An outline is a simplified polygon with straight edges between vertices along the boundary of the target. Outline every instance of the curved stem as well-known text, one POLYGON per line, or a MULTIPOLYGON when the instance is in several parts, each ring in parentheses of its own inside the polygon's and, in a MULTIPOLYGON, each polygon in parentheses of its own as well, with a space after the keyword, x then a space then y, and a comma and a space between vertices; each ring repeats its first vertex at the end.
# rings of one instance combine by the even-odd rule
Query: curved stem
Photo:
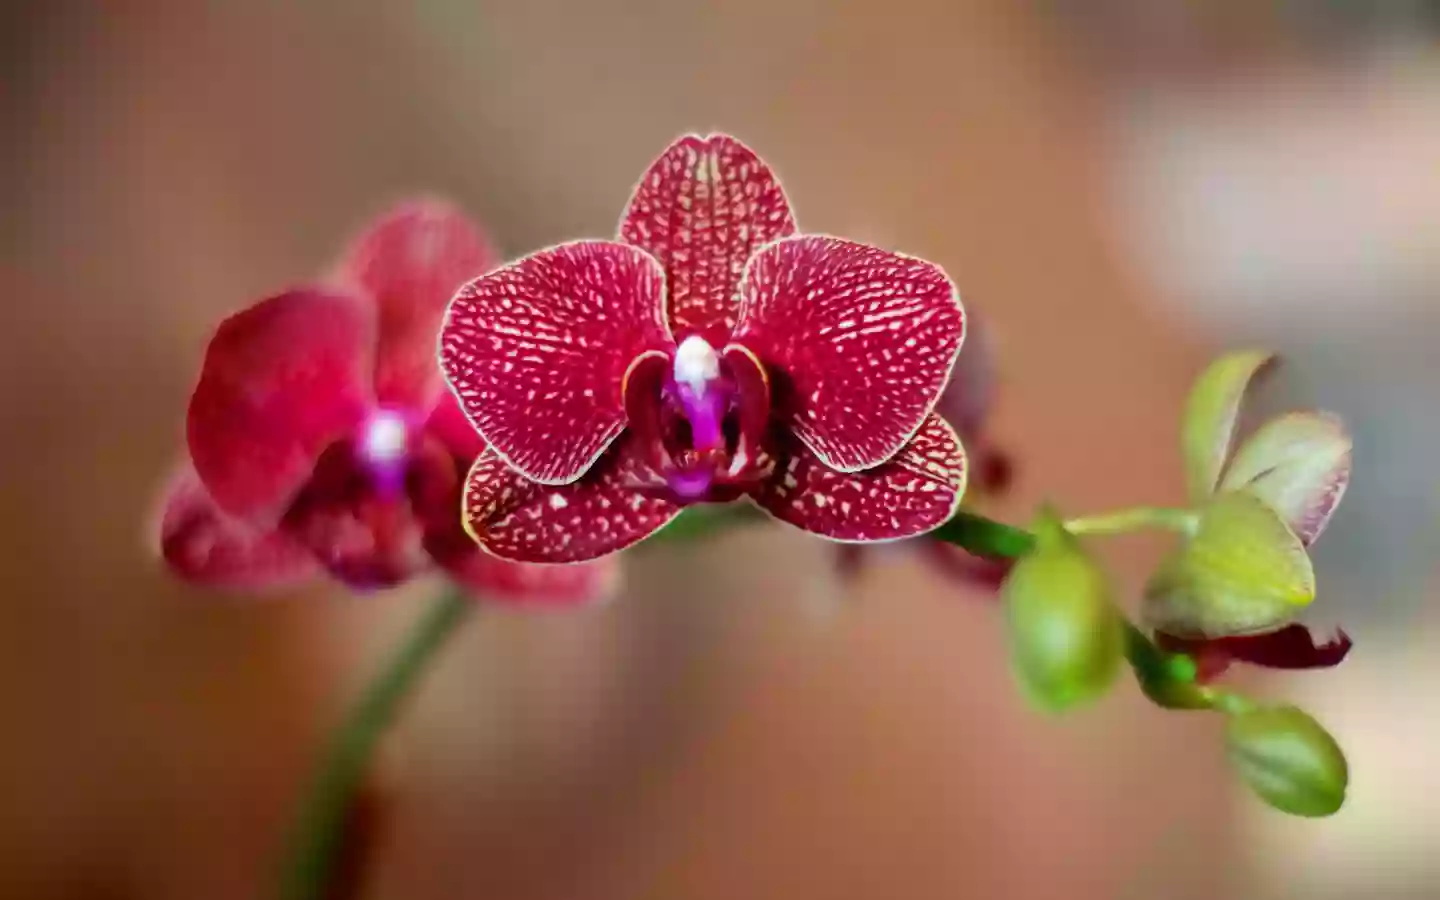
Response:
POLYGON ((365 776, 376 744, 395 718, 398 709, 445 641, 475 602, 454 588, 435 598, 364 691, 338 731, 333 736, 303 804, 290 847, 283 861, 279 896, 285 900, 319 900, 326 897, 342 847, 346 823, 357 790, 365 776))

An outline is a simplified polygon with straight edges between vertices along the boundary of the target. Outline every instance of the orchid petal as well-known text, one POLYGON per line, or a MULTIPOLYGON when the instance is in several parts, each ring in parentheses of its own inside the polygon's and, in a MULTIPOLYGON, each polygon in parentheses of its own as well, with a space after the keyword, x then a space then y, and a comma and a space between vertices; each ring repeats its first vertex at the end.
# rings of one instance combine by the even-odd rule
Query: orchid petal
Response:
POLYGON ((777 241, 753 256, 745 271, 740 319, 733 340, 759 357, 772 375, 775 412, 826 467, 853 473, 881 464, 900 451, 927 418, 951 374, 966 328, 963 310, 953 284, 938 265, 835 238, 804 236, 777 241))
POLYGON ((682 509, 659 493, 648 493, 643 486, 655 483, 655 475, 647 463, 640 442, 626 434, 580 479, 562 486, 541 485, 516 472, 492 449, 478 458, 469 473, 464 490, 464 523, 469 534, 484 550, 501 559, 525 563, 575 563, 600 558, 641 541, 669 523, 682 509))
POLYGON ((1156 629, 1181 637, 1220 637, 1263 632, 1288 624, 1315 597, 1315 575, 1302 543, 1275 511, 1261 500, 1244 492, 1226 492, 1216 496, 1201 512, 1195 534, 1165 560, 1147 586, 1144 607, 1146 622, 1156 629))
POLYGON ((725 342, 734 328, 739 308, 738 289, 746 261, 755 251, 771 241, 795 233, 795 221, 780 183, 765 163, 752 150, 730 136, 719 134, 704 137, 689 135, 677 140, 650 166, 635 189, 620 226, 620 239, 652 254, 666 271, 671 327, 678 337, 698 332, 717 347, 725 342))
POLYGON ((215 504, 192 469, 187 465, 172 480, 164 497, 158 526, 159 550, 168 567, 182 579, 203 586, 236 591, 252 591, 292 587, 316 577, 321 570, 305 549, 280 532, 254 529, 228 516, 215 504))
POLYGON ((1335 667, 1345 659, 1354 643, 1344 631, 1338 629, 1332 638, 1318 643, 1313 632, 1304 625, 1296 623, 1274 631, 1259 634, 1218 638, 1182 638, 1160 632, 1155 635, 1156 645, 1169 652, 1184 653, 1196 659, 1198 668, 1197 681, 1204 682, 1212 680, 1225 671, 1232 662, 1242 662, 1267 668, 1292 670, 1335 667))
POLYGON ((1204 500, 1215 490, 1232 444, 1242 400, 1253 379, 1274 360, 1273 354, 1262 351, 1244 351, 1226 355, 1212 363, 1196 380, 1188 398, 1182 421, 1182 449, 1190 498, 1197 502, 1204 500))
POLYGON ((782 448, 771 478, 754 492, 755 503, 782 521, 829 539, 848 542, 872 542, 912 537, 931 530, 947 521, 958 509, 966 486, 966 454, 952 427, 938 416, 930 415, 907 444, 885 464, 856 474, 833 470, 797 440, 782 448))
POLYGON ((663 274, 658 263, 643 251, 615 242, 581 241, 540 251, 464 285, 451 304, 440 336, 440 357, 446 376, 464 411, 497 455, 528 478, 547 484, 568 484, 585 473, 626 426, 622 387, 628 365, 647 351, 674 349, 665 320, 663 274))
POLYGON ((1353 441, 1342 420, 1329 413, 1297 412, 1278 417, 1265 423, 1238 449, 1221 483, 1222 490, 1244 489, 1263 500, 1278 512, 1307 546, 1320 535, 1341 500, 1350 479, 1353 441))
POLYGON ((439 441, 455 458, 463 461, 462 472, 486 449, 486 444, 464 413, 454 395, 447 391, 439 398, 423 426, 424 432, 439 441))
POLYGON ((430 201, 406 204, 387 215, 359 237, 342 262, 339 276, 374 298, 379 313, 374 382, 377 397, 382 404, 428 410, 444 384, 435 360, 435 338, 450 300, 462 285, 487 271, 500 261, 486 237, 456 209, 444 202, 430 201))
POLYGON ((372 403, 370 380, 374 334, 373 311, 350 295, 303 287, 272 297, 224 320, 211 340, 188 410, 187 439, 194 467, 215 502, 229 514, 263 525, 273 524, 308 477, 322 450, 358 426, 372 403))

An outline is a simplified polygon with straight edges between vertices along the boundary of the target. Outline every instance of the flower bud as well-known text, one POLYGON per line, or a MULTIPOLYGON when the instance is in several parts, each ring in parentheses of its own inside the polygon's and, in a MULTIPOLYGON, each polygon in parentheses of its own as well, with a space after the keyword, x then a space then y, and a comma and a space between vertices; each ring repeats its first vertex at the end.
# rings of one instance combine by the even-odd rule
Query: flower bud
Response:
POLYGON ((1004 585, 1005 623, 1013 668, 1023 689, 1037 705, 1056 713, 1100 697, 1110 687, 1119 671, 1124 651, 1123 621, 1112 599, 1108 578, 1048 511, 1036 525, 1036 548, 1017 563, 1004 585))
POLYGON ((1272 807, 1296 816, 1321 817, 1336 813, 1344 803, 1348 780, 1348 766, 1342 750, 1331 735, 1313 718, 1298 708, 1286 706, 1251 710, 1235 714, 1229 721, 1226 736, 1228 754, 1232 766, 1254 793, 1272 807))
POLYGON ((1155 629, 1181 638, 1221 637, 1262 632, 1286 626, 1315 597, 1315 580, 1312 565, 1300 540, 1269 504, 1247 492, 1220 493, 1201 509, 1195 533, 1163 562, 1147 585, 1143 611, 1146 622, 1155 629))

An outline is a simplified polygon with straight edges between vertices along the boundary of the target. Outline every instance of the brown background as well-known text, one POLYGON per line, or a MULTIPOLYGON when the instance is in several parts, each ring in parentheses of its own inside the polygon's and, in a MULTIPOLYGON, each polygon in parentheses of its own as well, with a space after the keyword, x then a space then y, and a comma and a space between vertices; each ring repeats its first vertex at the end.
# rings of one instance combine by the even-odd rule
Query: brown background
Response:
MULTIPOLYGON (((1108 84, 1060 20, 1029 4, 975 0, 628 2, 214 4, 147 2, 43 5, 7 12, 0 412, 4 566, 0 610, 0 896, 219 899, 256 896, 317 739, 430 586, 361 599, 322 589, 265 603, 225 602, 174 584, 148 554, 142 525, 178 442, 181 411, 208 330, 222 313, 321 268, 363 218, 416 188, 455 196, 514 254, 570 236, 609 234, 636 174, 677 132, 725 129, 753 144, 784 174, 803 228, 868 239, 942 262, 997 330, 1005 393, 995 430, 1019 455, 1019 488, 996 513, 1023 518, 1043 496, 1076 511, 1181 498, 1172 438, 1178 401, 1209 349, 1166 316, 1117 242, 1101 129, 1108 84)), ((388 747, 386 771, 397 795, 366 893, 375 898, 1213 898, 1245 895, 1237 814, 1251 802, 1229 789, 1215 720, 1160 715, 1125 687, 1095 712, 1057 723, 1026 711, 1010 685, 987 598, 960 592, 902 556, 889 558, 851 590, 830 578, 825 546, 783 531, 731 536, 711 547, 634 557, 626 594, 606 607, 566 616, 483 612, 454 643, 388 747)), ((1114 567, 1132 585, 1153 544, 1118 543, 1114 567)))

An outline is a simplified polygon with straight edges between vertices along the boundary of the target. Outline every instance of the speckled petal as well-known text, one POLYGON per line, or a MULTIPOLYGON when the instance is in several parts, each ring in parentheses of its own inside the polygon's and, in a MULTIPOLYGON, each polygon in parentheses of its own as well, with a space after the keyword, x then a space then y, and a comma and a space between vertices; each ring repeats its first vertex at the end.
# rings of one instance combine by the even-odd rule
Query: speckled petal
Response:
POLYGON ((440 200, 407 203, 382 218, 358 238, 340 264, 338 277, 373 298, 378 310, 378 344, 375 361, 375 390, 380 403, 414 409, 428 409, 444 385, 435 357, 436 336, 448 304, 460 287, 501 262, 485 236, 455 208, 440 200))
POLYGON ((497 455, 530 479, 548 484, 566 484, 582 476, 625 428, 622 382, 630 363, 648 351, 674 348, 665 320, 663 274, 658 263, 644 251, 614 242, 580 241, 543 250, 466 284, 451 303, 440 337, 440 357, 447 378, 468 417, 497 455))
POLYGON ((163 499, 158 524, 159 550, 169 569, 185 581, 208 587, 238 591, 268 590, 294 586, 316 577, 320 572, 319 567, 305 549, 278 531, 253 529, 229 517, 216 506, 192 469, 187 464, 173 477, 163 499))
POLYGON ((334 441, 347 437, 374 404, 371 382, 374 336, 374 309, 348 294, 306 287, 271 297, 224 320, 211 340, 188 408, 187 439, 193 466, 215 502, 229 514, 262 525, 272 525, 309 476, 320 454, 334 441))
POLYGON ((746 261, 756 250, 773 240, 795 233, 795 222, 783 190, 770 168, 748 147, 728 135, 716 134, 705 137, 690 134, 676 141, 651 165, 637 186, 620 225, 620 239, 652 254, 665 269, 669 294, 670 323, 678 339, 697 331, 717 346, 724 343, 735 326, 739 307, 738 289, 746 261))
POLYGON ((747 267, 742 288, 742 309, 733 341, 755 353, 772 375, 775 414, 828 466, 847 473, 867 469, 886 461, 903 447, 932 410, 952 371, 964 334, 965 318, 955 287, 938 265, 836 238, 805 236, 778 241, 756 254, 747 267))
POLYGON ((966 486, 966 455, 954 430, 937 415, 930 415, 907 445, 886 464, 858 473, 841 473, 828 467, 801 443, 793 440, 778 453, 774 473, 753 495, 758 504, 778 519, 829 539, 851 542, 881 541, 912 537, 929 531, 947 521, 958 509, 966 486))
POLYGON ((547 486, 525 479, 491 450, 477 459, 467 478, 464 499, 464 519, 467 531, 488 553, 513 562, 572 563, 600 558, 637 543, 669 523, 682 508, 643 488, 657 482, 644 459, 640 443, 626 435, 580 479, 564 486, 547 486))

